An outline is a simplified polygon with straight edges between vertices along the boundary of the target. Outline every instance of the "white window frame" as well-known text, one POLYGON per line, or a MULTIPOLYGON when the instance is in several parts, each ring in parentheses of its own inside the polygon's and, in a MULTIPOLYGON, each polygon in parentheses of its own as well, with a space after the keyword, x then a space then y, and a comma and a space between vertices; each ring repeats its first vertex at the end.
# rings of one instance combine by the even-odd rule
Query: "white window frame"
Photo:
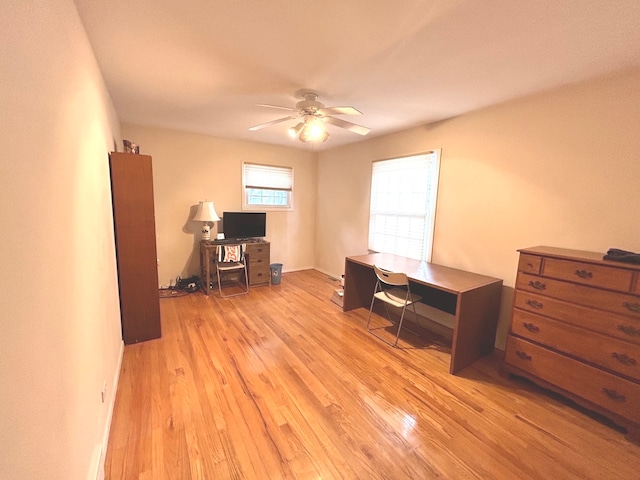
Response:
POLYGON ((294 172, 293 167, 268 165, 255 163, 243 162, 242 167, 242 210, 251 211, 289 211, 293 210, 293 198, 294 172), (267 203, 250 203, 250 190, 253 189, 268 191, 282 192, 286 192, 287 205, 275 205, 267 203))
POLYGON ((377 252, 391 253, 424 261, 430 262, 432 257, 441 152, 441 148, 428 152, 373 162, 371 187, 369 229, 369 250, 377 252))

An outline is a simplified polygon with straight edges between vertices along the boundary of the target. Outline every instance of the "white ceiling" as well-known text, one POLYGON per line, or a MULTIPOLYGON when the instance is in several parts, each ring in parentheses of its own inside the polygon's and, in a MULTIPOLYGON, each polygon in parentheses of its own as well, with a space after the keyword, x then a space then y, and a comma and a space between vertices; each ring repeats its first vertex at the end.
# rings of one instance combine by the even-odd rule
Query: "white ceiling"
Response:
POLYGON ((636 0, 189 0, 75 0, 121 121, 308 149, 328 148, 451 117, 492 104, 640 64, 640 1, 636 0), (293 107, 298 99, 295 93, 304 88, 316 90, 326 107, 352 105, 364 113, 359 117, 338 117, 373 129, 367 138, 329 125, 330 139, 320 147, 289 139, 285 130, 297 122, 292 120, 251 132, 248 127, 288 115, 286 111, 256 106, 263 103, 293 107))

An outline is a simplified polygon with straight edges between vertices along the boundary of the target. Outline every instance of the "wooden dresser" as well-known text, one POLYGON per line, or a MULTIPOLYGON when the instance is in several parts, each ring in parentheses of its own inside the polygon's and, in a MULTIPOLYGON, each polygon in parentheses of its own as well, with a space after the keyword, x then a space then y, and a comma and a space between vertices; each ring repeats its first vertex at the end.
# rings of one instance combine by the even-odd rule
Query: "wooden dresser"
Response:
MULTIPOLYGON (((262 240, 245 241, 246 247, 245 253, 247 261, 247 267, 250 287, 266 285, 270 285, 270 243, 262 240)), ((215 273, 216 247, 224 243, 217 241, 206 241, 202 240, 200 244, 200 257, 201 277, 202 287, 206 295, 209 295, 211 288, 211 284, 217 285, 217 278, 215 273)))
POLYGON ((544 387, 560 393, 586 408, 599 412, 627 429, 629 440, 640 441, 640 265, 602 260, 602 253, 576 251, 550 247, 535 247, 521 250, 519 260, 511 325, 505 352, 505 368, 507 373, 526 377, 544 387))

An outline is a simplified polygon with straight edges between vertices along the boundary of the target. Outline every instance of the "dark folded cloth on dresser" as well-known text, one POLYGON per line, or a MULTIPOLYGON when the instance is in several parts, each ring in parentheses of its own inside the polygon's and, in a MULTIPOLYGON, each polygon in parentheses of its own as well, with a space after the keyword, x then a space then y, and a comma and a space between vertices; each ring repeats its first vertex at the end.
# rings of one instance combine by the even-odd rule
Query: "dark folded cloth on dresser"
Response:
POLYGON ((606 260, 618 261, 622 262, 640 264, 640 253, 636 253, 618 249, 613 248, 608 250, 606 255, 604 255, 603 259, 606 260))

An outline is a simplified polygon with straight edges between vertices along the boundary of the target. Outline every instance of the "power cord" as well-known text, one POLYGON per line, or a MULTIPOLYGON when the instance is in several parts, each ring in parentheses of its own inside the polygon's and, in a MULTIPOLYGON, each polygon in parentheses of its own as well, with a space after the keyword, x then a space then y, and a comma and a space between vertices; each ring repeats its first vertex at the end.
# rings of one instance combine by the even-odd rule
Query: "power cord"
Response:
POLYGON ((198 276, 194 276, 184 279, 177 275, 174 286, 171 281, 168 287, 158 289, 160 298, 166 298, 184 296, 197 291, 200 289, 200 280, 198 276))

